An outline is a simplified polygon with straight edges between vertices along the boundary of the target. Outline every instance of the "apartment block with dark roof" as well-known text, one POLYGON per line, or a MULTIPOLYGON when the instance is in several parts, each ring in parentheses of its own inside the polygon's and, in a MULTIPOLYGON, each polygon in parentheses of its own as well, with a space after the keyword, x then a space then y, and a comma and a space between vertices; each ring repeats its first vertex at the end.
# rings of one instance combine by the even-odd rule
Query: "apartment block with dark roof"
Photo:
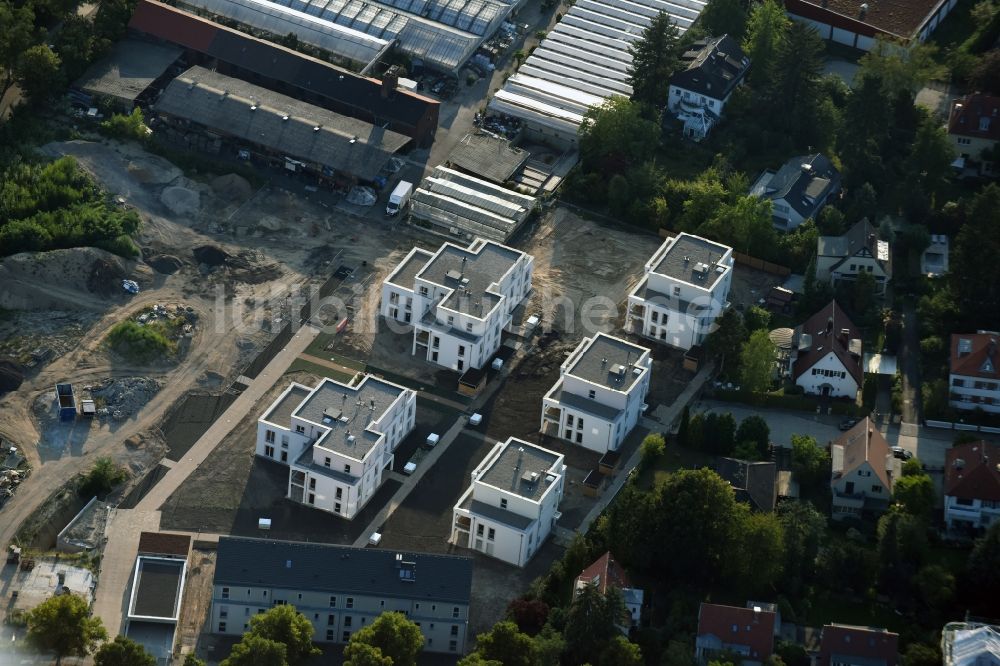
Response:
POLYGON ((898 635, 881 628, 852 626, 836 624, 828 624, 823 627, 821 637, 820 657, 817 666, 897 666, 899 660, 898 647, 898 635))
POLYGON ((944 518, 949 529, 972 531, 986 529, 1000 518, 1000 444, 983 441, 978 441, 954 446, 946 452, 946 462, 944 482, 944 518))
POLYGON ((992 413, 1000 413, 1000 374, 998 370, 1000 359, 998 352, 998 333, 989 331, 979 331, 974 334, 955 334, 951 336, 949 385, 950 389, 949 404, 954 408, 968 411, 981 410, 992 413))
POLYGON ((997 167, 993 154, 1000 139, 1000 97, 979 93, 974 93, 953 101, 948 122, 948 135, 953 144, 957 158, 953 165, 957 170, 965 172, 970 171, 987 176, 997 176, 997 167))
POLYGON ((699 608, 698 625, 695 648, 695 656, 699 664, 703 666, 724 653, 736 653, 742 657, 740 666, 759 666, 773 654, 775 629, 777 617, 775 612, 759 607, 745 608, 706 603, 702 603, 699 608))
POLYGON ((277 605, 289 604, 305 615, 313 627, 313 640, 322 643, 348 643, 352 633, 368 625, 384 612, 402 612, 419 627, 424 637, 424 651, 461 655, 466 651, 472 578, 472 560, 466 557, 253 538, 221 537, 218 546, 209 622, 210 632, 237 637, 248 629, 250 617, 277 605))

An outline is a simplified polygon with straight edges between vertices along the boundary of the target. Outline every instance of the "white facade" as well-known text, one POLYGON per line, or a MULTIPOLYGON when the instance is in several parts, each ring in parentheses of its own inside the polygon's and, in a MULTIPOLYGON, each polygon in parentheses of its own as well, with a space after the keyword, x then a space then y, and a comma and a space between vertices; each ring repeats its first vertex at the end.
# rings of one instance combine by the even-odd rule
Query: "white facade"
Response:
POLYGON ((415 425, 416 395, 414 391, 367 375, 355 385, 347 385, 328 378, 312 389, 294 382, 272 405, 258 423, 256 455, 290 466, 287 498, 351 519, 370 500, 382 483, 384 471, 392 466, 394 451, 415 425))
POLYGON ((645 265, 644 276, 628 296, 627 331, 685 350, 702 343, 712 331, 715 320, 729 304, 727 300, 731 284, 734 261, 732 248, 697 236, 683 233, 665 242, 645 265))
POLYGON ((944 500, 944 516, 948 529, 962 527, 979 528, 986 529, 1000 518, 1000 501, 992 500, 958 498, 953 496, 945 495, 944 500))
POLYGON ((600 453, 617 450, 637 423, 647 406, 644 401, 649 389, 652 359, 648 349, 602 333, 590 338, 585 338, 561 365, 560 378, 543 399, 541 431, 600 453))
POLYGON ((806 393, 834 397, 842 397, 855 398, 860 387, 854 377, 837 354, 832 351, 824 355, 795 380, 796 385, 803 387, 806 393))
POLYGON ((707 137, 711 130, 720 120, 718 113, 727 100, 720 100, 695 93, 671 84, 669 92, 669 108, 671 112, 683 125, 683 137, 696 141, 700 141, 707 137))
POLYGON ((983 377, 951 373, 949 377, 950 389, 950 405, 956 409, 965 410, 981 410, 991 413, 1000 413, 1000 378, 991 379, 983 377))
POLYGON ((412 328, 412 354, 424 357, 427 361, 460 372, 485 366, 501 346, 501 330, 510 329, 513 311, 531 290, 534 257, 495 242, 476 239, 467 249, 447 242, 435 254, 414 248, 382 285, 380 316, 412 328))
POLYGON ((498 442, 472 473, 472 483, 455 506, 450 542, 475 550, 517 566, 524 566, 541 546, 561 516, 558 507, 564 493, 565 463, 562 455, 512 437, 505 442, 498 442))
POLYGON ((1000 626, 958 622, 947 624, 942 633, 942 650, 944 666, 1000 666, 1000 626))

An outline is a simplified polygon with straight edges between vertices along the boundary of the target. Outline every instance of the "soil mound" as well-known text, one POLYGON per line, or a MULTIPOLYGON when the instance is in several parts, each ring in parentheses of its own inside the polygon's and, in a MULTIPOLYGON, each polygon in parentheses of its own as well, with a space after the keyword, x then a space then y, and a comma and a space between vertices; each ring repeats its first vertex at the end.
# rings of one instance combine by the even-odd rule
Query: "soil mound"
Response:
POLYGON ((88 290, 93 293, 101 295, 111 295, 121 291, 121 282, 127 274, 122 267, 103 258, 97 258, 92 265, 86 283, 88 290))
POLYGON ((87 307, 73 296, 73 292, 94 293, 113 293, 120 288, 120 279, 130 273, 135 263, 100 249, 88 247, 56 250, 45 252, 16 254, 0 260, 0 285, 5 285, 0 291, 0 307, 33 310, 87 307))
POLYGON ((232 201, 246 199, 251 195, 252 189, 248 181, 240 175, 231 173, 216 178, 211 181, 211 188, 218 197, 232 201))
POLYGON ((194 257, 199 264, 206 264, 210 266, 219 266, 225 264, 230 255, 226 252, 217 246, 211 245, 206 245, 195 248, 192 252, 194 257))
POLYGON ((150 267, 158 273, 167 275, 175 273, 183 266, 183 262, 176 256, 163 254, 165 255, 152 255, 146 258, 146 262, 150 267))
POLYGON ((0 393, 3 393, 17 390, 23 382, 24 376, 19 366, 12 362, 8 361, 0 361, 0 393))

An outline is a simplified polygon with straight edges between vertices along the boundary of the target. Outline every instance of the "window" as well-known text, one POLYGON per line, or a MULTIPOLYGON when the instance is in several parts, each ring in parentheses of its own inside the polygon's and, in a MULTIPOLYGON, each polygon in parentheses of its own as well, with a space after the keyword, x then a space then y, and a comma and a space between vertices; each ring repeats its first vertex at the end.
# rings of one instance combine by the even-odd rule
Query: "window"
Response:
POLYGON ((348 474, 350 474, 351 470, 351 466, 349 464, 345 464, 344 467, 344 472, 348 474))
POLYGON ((337 502, 334 506, 334 512, 339 514, 340 512, 341 514, 341 503, 337 502))
POLYGON ((332 462, 330 457, 325 457, 324 462, 324 466, 328 468, 332 467, 331 466, 331 462, 332 462))
POLYGON ((453 607, 453 611, 452 616, 454 618, 458 618, 459 616, 459 607, 453 607))
POLYGON ((428 288, 425 286, 421 286, 419 291, 422 296, 424 296, 428 295, 428 288))
POLYGON ((384 600, 380 600, 380 607, 384 607, 385 603, 385 601, 384 600))
POLYGON ((500 508, 502 509, 506 509, 508 504, 508 500, 505 498, 501 498, 500 503, 500 508))
POLYGON ((874 493, 879 494, 883 491, 881 485, 877 484, 873 484, 870 490, 874 493))
POLYGON ((310 490, 315 490, 316 482, 315 478, 310 478, 309 481, 309 486, 310 490))
POLYGON ((265 434, 265 441, 268 443, 274 443, 275 441, 275 432, 271 430, 267 430, 265 434))
POLYGON ((449 650, 453 652, 458 650, 457 649, 457 641, 453 640, 452 639, 449 643, 449 650))
POLYGON ((458 356, 460 356, 460 357, 465 355, 465 349, 466 349, 464 345, 460 345, 458 348, 458 356))
POLYGON ((218 626, 218 633, 222 633, 226 631, 226 622, 219 621, 218 626))
POLYGON ((673 295, 675 296, 679 296, 681 292, 681 288, 680 287, 675 285, 673 288, 673 295))
POLYGON ((487 539, 490 540, 494 540, 495 538, 495 528, 490 527, 487 534, 487 539))
POLYGON ((659 314, 657 311, 653 310, 651 316, 651 322, 655 324, 658 323, 659 314))
POLYGON ((473 327, 472 323, 467 323, 466 326, 466 331, 471 333, 473 329, 473 327))
POLYGON ((576 443, 581 444, 582 444, 582 432, 578 431, 576 434, 576 443))
POLYGON ((484 525, 481 523, 477 525, 477 536, 482 537, 484 534, 484 525))
POLYGON ((960 145, 970 145, 971 141, 969 138, 962 137, 958 137, 956 142, 960 145))
POLYGON ((458 625, 452 625, 450 635, 453 636, 457 636, 459 628, 458 625))
POLYGON ((349 597, 347 598, 346 599, 346 608, 350 609, 354 607, 354 598, 350 597, 349 597))
POLYGON ((591 399, 595 399, 596 397, 596 390, 591 389, 588 393, 588 397, 591 399))
POLYGON ((343 489, 341 487, 337 487, 336 490, 335 495, 335 499, 338 499, 336 500, 342 499, 342 494, 343 489))
POLYGON ((296 425, 296 432, 300 434, 306 433, 305 432, 305 427, 302 425, 296 425))
POLYGON ((275 453, 275 449, 274 447, 270 445, 266 445, 265 448, 265 456, 273 458, 275 453))
POLYGON ((394 292, 390 293, 390 303, 391 303, 395 304, 399 302, 399 294, 394 292))
POLYGON ((353 620, 352 616, 346 615, 348 616, 344 616, 344 621, 343 626, 346 627, 351 627, 352 625, 352 620, 353 620))
POLYGON ((221 607, 220 608, 219 617, 224 619, 228 617, 228 607, 224 606, 223 606, 221 607))
POLYGON ((454 324, 454 316, 450 315, 447 318, 447 323, 450 327, 451 326, 454 324))
POLYGON ((315 494, 313 493, 309 493, 308 498, 308 502, 311 506, 315 504, 315 494))
POLYGON ((438 349, 440 344, 440 338, 436 336, 433 338, 432 345, 433 349, 438 349))
POLYGON ((230 589, 227 587, 223 587, 221 591, 221 598, 224 599, 229 599, 230 597, 230 589))
POLYGON ((329 627, 330 626, 334 625, 336 621, 336 616, 333 614, 329 614, 327 623, 329 627))
POLYGON ((329 607, 331 608, 335 608, 337 604, 337 597, 335 596, 330 596, 329 601, 329 607))
POLYGON ((334 630, 329 628, 326 632, 326 641, 330 642, 334 641, 334 630))
POLYGON ((980 131, 988 131, 990 127, 990 117, 980 117, 979 127, 980 131))
POLYGON ((344 631, 342 635, 342 642, 349 642, 350 638, 350 631, 344 631))

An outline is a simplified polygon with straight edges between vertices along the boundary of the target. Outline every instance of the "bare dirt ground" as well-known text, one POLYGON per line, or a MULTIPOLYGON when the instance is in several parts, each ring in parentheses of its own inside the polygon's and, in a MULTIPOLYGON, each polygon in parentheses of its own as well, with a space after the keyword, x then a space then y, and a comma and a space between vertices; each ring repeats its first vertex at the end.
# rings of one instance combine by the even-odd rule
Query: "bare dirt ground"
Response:
POLYGON ((176 642, 182 655, 194 653, 210 611, 212 596, 212 583, 215 571, 216 554, 215 550, 205 550, 194 548, 191 553, 189 566, 183 594, 183 601, 180 620, 177 627, 176 642))
POLYGON ((0 262, 0 306, 5 308, 0 326, 0 357, 31 363, 20 389, 0 397, 0 435, 21 447, 36 470, 1 511, 0 546, 11 540, 19 524, 45 501, 48 494, 101 455, 110 455, 134 469, 156 463, 150 449, 133 450, 120 444, 138 433, 150 441, 167 410, 191 389, 222 390, 303 302, 300 288, 325 281, 338 265, 359 266, 384 256, 384 249, 406 245, 405 233, 357 221, 272 186, 254 192, 240 176, 193 175, 190 179, 168 162, 131 144, 73 141, 46 145, 43 151, 52 156, 73 154, 110 194, 122 196, 144 221, 138 240, 144 259, 129 261, 89 248, 8 257, 0 262), (79 387, 127 377, 156 379, 161 387, 150 402, 122 420, 102 419, 66 427, 74 431, 50 435, 32 407, 46 401, 56 382, 68 381, 79 387), (184 304, 198 314, 189 352, 174 366, 129 364, 109 354, 104 343, 108 330, 126 317, 157 304, 184 304), (52 437, 74 443, 44 460, 39 451, 52 437), (119 289, 122 278, 136 279, 142 292, 130 297, 119 289))

